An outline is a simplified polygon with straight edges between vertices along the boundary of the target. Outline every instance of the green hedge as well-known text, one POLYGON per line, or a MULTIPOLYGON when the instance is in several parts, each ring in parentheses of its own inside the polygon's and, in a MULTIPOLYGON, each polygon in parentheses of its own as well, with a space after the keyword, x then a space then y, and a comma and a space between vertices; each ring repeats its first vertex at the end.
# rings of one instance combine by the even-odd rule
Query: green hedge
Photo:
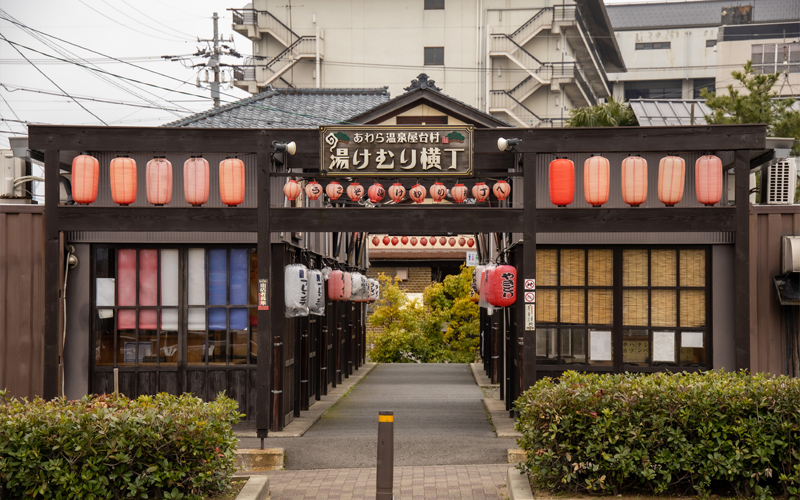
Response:
POLYGON ((704 373, 613 375, 566 373, 559 379, 542 379, 516 401, 520 416, 516 426, 522 435, 519 443, 529 456, 524 466, 537 487, 558 490, 612 493, 643 491, 654 493, 707 494, 714 492, 768 498, 773 495, 786 495, 796 500, 800 494, 800 379, 713 371, 704 373))
POLYGON ((123 498, 185 498, 226 489, 234 469, 234 453, 237 441, 231 426, 240 420, 237 402, 222 395, 214 402, 206 403, 190 395, 176 396, 161 394, 131 400, 123 396, 88 396, 78 401, 36 399, 31 402, 5 399, 0 391, 0 498, 102 499, 123 498))

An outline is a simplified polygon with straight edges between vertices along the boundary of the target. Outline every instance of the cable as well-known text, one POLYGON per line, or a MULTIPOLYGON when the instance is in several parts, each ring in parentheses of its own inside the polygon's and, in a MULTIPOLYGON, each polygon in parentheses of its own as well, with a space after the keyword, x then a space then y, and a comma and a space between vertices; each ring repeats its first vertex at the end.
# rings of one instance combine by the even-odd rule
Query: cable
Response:
POLYGON ((129 7, 152 21, 156 22, 158 24, 178 33, 180 33, 188 37, 193 40, 195 36, 182 32, 155 19, 143 12, 139 10, 125 0, 120 0, 129 7))
MULTIPOLYGON (((74 99, 88 100, 96 102, 130 106, 151 109, 159 109, 163 110, 187 113, 192 113, 192 111, 173 109, 157 106, 151 106, 120 101, 116 101, 73 95, 62 94, 40 90, 21 87, 15 87, 12 91, 5 83, 0 83, 0 86, 10 92, 22 91, 54 96, 67 97, 74 99)), ((0 98, 2 98, 2 94, 0 94, 0 98)))
POLYGON ((94 8, 89 5, 82 0, 77 0, 82 4, 97 13, 113 22, 140 34, 154 38, 174 42, 179 40, 161 37, 157 36, 138 30, 116 20, 94 8))

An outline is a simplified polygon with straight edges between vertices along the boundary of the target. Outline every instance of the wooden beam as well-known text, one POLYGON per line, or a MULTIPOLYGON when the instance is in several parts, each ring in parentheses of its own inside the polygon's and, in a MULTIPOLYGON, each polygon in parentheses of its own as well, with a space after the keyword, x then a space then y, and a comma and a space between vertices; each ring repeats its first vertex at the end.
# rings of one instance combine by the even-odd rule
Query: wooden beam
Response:
POLYGON ((585 232, 703 232, 736 231, 735 209, 731 207, 661 208, 637 208, 540 209, 536 211, 536 230, 540 233, 585 232))
POLYGON ((247 208, 222 208, 184 207, 180 208, 160 207, 104 207, 82 206, 58 206, 58 228, 62 231, 186 231, 209 232, 255 232, 257 228, 257 209, 247 208))
POLYGON ((59 282, 61 257, 60 252, 58 215, 62 207, 59 206, 60 187, 59 180, 59 151, 48 148, 45 152, 45 199, 46 209, 44 214, 45 222, 44 301, 44 370, 42 397, 46 400, 53 399, 59 395, 59 348, 61 336, 59 330, 59 307, 61 300, 59 293, 61 286, 59 282))
POLYGON ((734 264, 735 324, 734 338, 735 350, 735 370, 750 369, 750 271, 749 267, 750 245, 750 207, 749 196, 750 160, 748 151, 737 151, 735 162, 736 235, 734 264))
POLYGON ((260 352, 257 358, 256 379, 256 421, 257 437, 266 439, 270 425, 271 381, 272 356, 271 347, 273 343, 271 332, 271 320, 269 307, 274 305, 271 302, 271 266, 270 199, 270 178, 271 162, 268 151, 260 151, 257 158, 257 183, 258 203, 257 214, 258 228, 257 261, 259 304, 262 300, 267 303, 267 308, 258 307, 257 314, 257 344, 260 348, 260 352), (266 281, 266 286, 261 286, 266 281), (267 297, 262 297, 262 292, 267 297))

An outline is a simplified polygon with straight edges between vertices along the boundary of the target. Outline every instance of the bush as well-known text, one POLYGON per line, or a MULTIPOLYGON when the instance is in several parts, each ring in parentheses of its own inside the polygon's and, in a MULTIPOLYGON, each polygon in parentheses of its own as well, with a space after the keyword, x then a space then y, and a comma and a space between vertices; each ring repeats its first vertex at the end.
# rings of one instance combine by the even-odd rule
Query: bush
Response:
POLYGON ((231 427, 243 416, 237 412, 237 402, 221 394, 215 402, 206 403, 190 395, 177 396, 162 394, 131 400, 121 395, 88 396, 78 401, 36 399, 32 402, 4 399, 4 393, 0 394, 0 498, 38 497, 60 499, 74 498, 91 499, 132 498, 181 498, 227 489, 234 469, 234 453, 237 441, 231 427))
POLYGON ((744 372, 729 373, 714 371, 703 373, 616 375, 565 373, 560 380, 547 378, 539 381, 516 401, 520 416, 516 427, 521 433, 520 444, 528 452, 525 467, 536 487, 610 493, 647 490, 653 493, 697 493, 704 497, 713 491, 765 498, 778 494, 797 499, 800 494, 800 380, 744 372))

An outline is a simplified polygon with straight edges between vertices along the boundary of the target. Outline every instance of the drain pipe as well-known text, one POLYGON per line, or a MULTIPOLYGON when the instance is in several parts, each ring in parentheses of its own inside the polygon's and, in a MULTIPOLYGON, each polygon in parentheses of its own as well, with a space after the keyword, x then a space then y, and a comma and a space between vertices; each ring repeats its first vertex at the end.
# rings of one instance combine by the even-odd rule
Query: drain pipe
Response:
POLYGON ((66 303, 68 276, 69 270, 78 266, 78 259, 75 253, 75 248, 71 245, 66 245, 67 254, 65 260, 65 270, 63 287, 61 296, 63 316, 62 326, 61 345, 60 373, 61 377, 61 396, 65 398, 65 379, 64 352, 66 339, 67 323, 67 316, 66 303))

